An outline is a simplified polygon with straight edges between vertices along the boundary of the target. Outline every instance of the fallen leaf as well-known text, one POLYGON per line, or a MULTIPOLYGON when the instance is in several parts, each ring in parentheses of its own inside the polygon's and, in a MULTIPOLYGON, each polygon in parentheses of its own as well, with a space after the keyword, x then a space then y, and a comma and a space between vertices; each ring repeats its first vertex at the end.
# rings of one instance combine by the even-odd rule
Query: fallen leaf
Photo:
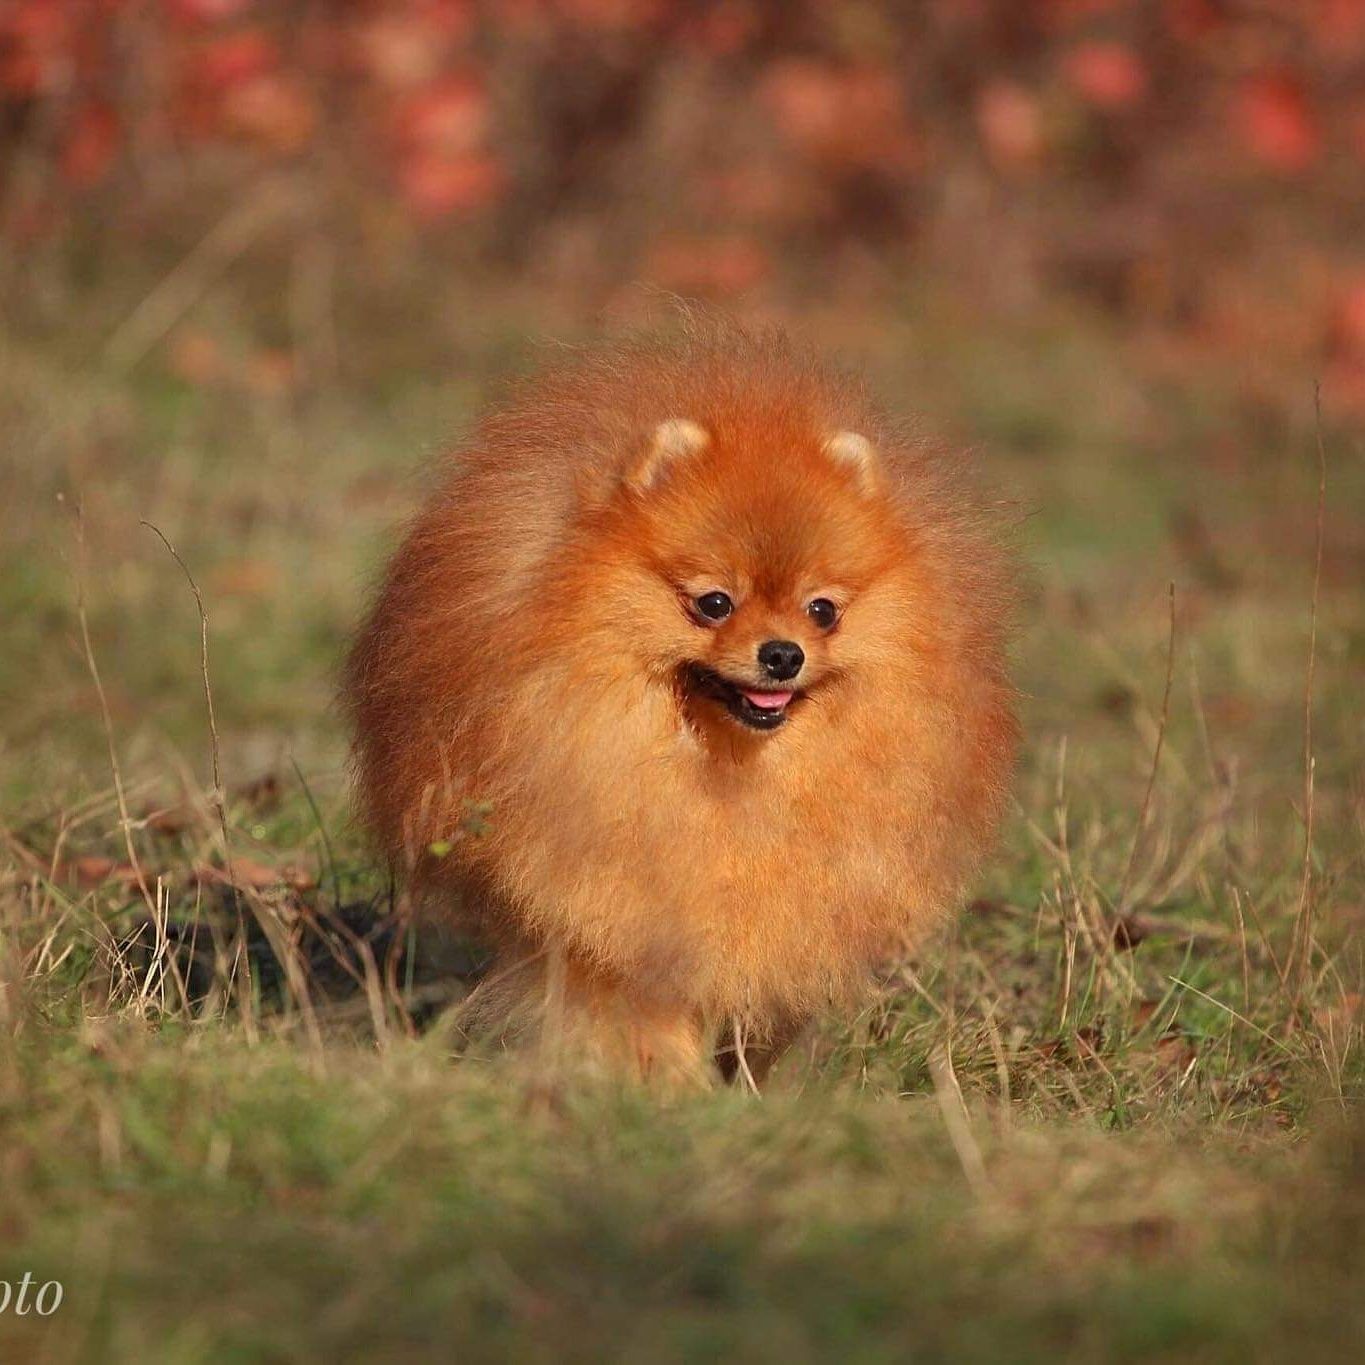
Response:
POLYGON ((1164 1069, 1183 1074, 1198 1056, 1197 1051, 1188 1038, 1178 1033, 1168 1033, 1157 1040, 1154 1050, 1157 1060, 1164 1069))
POLYGON ((983 897, 972 900, 967 906, 967 913, 972 914, 989 916, 1009 913, 1011 908, 1008 903, 1000 899, 983 897))
POLYGON ((316 885, 316 879, 304 870, 288 865, 273 867, 244 858, 233 857, 230 870, 209 864, 197 864, 193 870, 194 877, 202 884, 233 886, 240 890, 266 890, 284 886, 295 891, 309 890, 316 885))
POLYGON ((97 855, 82 855, 69 860, 60 866, 59 872, 63 879, 73 881, 82 888, 91 888, 110 881, 124 885, 137 885, 137 873, 130 862, 97 855))
POLYGON ((1169 1251, 1176 1240, 1177 1225, 1172 1218, 1149 1216, 1128 1222, 1108 1224, 1087 1229, 1083 1235, 1100 1255, 1131 1255, 1140 1259, 1151 1259, 1169 1251))
POLYGON ((1138 697, 1132 688, 1120 683, 1113 683, 1103 688, 1096 694, 1095 703, 1100 710, 1109 715, 1126 719, 1132 715, 1138 697))
POLYGON ((1360 1018, 1365 997, 1356 992, 1346 992, 1333 1004, 1317 1007, 1313 1013, 1313 1018, 1319 1032, 1334 1038, 1343 1038, 1360 1018))
POLYGON ((1133 1007, 1131 1013, 1132 1022, 1135 1029, 1139 1029, 1145 1026, 1155 1014, 1160 1004, 1159 1000, 1144 998, 1137 1001, 1133 1007))
POLYGON ((1252 1073, 1247 1079, 1246 1093, 1260 1102, 1273 1105, 1283 1097, 1284 1089, 1282 1079, 1277 1072, 1268 1069, 1264 1069, 1252 1073))
POLYGON ((272 772, 237 787, 232 791, 230 799, 235 803, 241 803, 258 812, 264 812, 277 808, 281 798, 281 786, 278 776, 272 772))
POLYGON ((194 823, 194 814, 189 807, 181 804, 150 811, 144 818, 145 827, 153 832, 164 836, 171 837, 181 834, 194 823))
POLYGON ((1117 920, 1114 925, 1113 936, 1114 945, 1121 950, 1132 950, 1149 936, 1149 930, 1137 916, 1125 916, 1117 920))

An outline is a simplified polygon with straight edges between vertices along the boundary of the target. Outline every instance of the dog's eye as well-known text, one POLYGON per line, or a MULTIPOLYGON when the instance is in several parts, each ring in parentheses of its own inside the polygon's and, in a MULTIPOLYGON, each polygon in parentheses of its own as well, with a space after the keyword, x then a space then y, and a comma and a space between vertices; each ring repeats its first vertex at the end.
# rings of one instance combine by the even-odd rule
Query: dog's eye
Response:
POLYGON ((708 620, 719 622, 729 617, 733 611, 733 602, 728 595, 720 591, 712 591, 698 597, 695 601, 695 606, 699 615, 708 620))
POLYGON ((816 598, 807 604, 806 610, 808 615, 817 626, 823 629, 829 629, 835 622, 839 613, 835 603, 828 599, 822 598, 816 598))

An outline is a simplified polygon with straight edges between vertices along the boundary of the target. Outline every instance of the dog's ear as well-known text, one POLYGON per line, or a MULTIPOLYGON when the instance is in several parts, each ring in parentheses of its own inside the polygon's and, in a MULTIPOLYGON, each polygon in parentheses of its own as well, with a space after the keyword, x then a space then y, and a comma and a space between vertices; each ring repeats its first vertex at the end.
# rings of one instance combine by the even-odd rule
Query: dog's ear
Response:
POLYGON ((657 482, 669 466, 678 460, 694 456, 706 448, 710 441, 709 433, 696 422, 682 418, 670 418, 658 423, 645 450, 628 465, 624 477, 625 485, 636 492, 645 492, 657 482))
POLYGON ((860 489, 865 493, 871 493, 880 486, 880 463, 875 448, 865 436, 852 431, 840 431, 828 438, 823 447, 823 452, 838 464, 850 470, 854 475, 860 489))

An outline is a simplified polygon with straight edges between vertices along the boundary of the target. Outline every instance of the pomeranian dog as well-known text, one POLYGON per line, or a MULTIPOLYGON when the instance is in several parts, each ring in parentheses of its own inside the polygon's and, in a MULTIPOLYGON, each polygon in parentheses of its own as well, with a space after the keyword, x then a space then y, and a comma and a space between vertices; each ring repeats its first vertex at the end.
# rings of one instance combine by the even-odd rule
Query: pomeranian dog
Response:
POLYGON ((953 459, 888 423, 854 379, 822 367, 779 335, 692 322, 671 338, 637 339, 584 352, 517 387, 456 455, 392 561, 346 670, 359 799, 370 830, 415 894, 478 931, 495 949, 495 965, 471 1001, 475 1017, 506 1036, 522 1030, 635 1075, 701 1081, 724 1053, 749 1076, 822 1006, 851 1001, 878 961, 915 943, 954 906, 994 834, 1006 793, 1017 735, 1005 650, 1012 591, 1009 559, 953 459))

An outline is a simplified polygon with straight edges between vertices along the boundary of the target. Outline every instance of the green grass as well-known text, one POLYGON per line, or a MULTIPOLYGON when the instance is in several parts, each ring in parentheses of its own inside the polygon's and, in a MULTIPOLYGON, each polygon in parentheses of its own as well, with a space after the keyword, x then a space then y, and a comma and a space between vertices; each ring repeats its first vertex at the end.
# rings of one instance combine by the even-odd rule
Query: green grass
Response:
MULTIPOLYGON (((1032 577, 1018 653, 1027 739, 1015 809, 990 872, 958 926, 915 961, 891 964, 859 1018, 823 1020, 779 1068, 761 1101, 731 1089, 675 1101, 614 1090, 459 1046, 447 1014, 470 953, 431 930, 358 939, 387 905, 387 888, 349 821, 333 677, 367 582, 420 489, 420 461, 468 421, 486 382, 506 368, 514 312, 475 313, 458 350, 436 348, 426 369, 387 367, 358 337, 357 379, 285 396, 176 380, 158 352, 130 374, 113 376, 71 338, 6 335, 0 372, 0 870, 0 1280, 60 1278, 66 1299, 51 1320, 0 1313, 0 1358, 74 1360, 588 1359, 1086 1360, 1347 1358, 1364 1325, 1365 1165, 1361 1159, 1362 734, 1358 698, 1365 645, 1365 474, 1358 431, 1327 407, 1329 478, 1315 672, 1311 951, 1296 954, 1305 875, 1304 710, 1318 487, 1310 384, 1250 396, 1216 370, 1174 374, 1163 358, 1073 315, 1002 325, 926 299, 877 319, 811 319, 810 332, 863 359, 890 400, 979 451, 990 477, 1015 504, 1032 577), (194 597, 146 519, 174 542, 204 594, 231 850, 236 863, 292 867, 296 885, 243 889, 252 971, 229 979, 239 921, 230 895, 199 869, 221 863, 194 597), (82 588, 137 855, 155 912, 123 875, 72 880, 81 858, 127 859, 105 731, 75 611, 82 588), (1168 584, 1175 584, 1176 638, 1169 651, 1168 584), (181 941, 198 928, 195 976, 181 941)), ((225 347, 249 344, 249 322, 210 305, 225 347)))

